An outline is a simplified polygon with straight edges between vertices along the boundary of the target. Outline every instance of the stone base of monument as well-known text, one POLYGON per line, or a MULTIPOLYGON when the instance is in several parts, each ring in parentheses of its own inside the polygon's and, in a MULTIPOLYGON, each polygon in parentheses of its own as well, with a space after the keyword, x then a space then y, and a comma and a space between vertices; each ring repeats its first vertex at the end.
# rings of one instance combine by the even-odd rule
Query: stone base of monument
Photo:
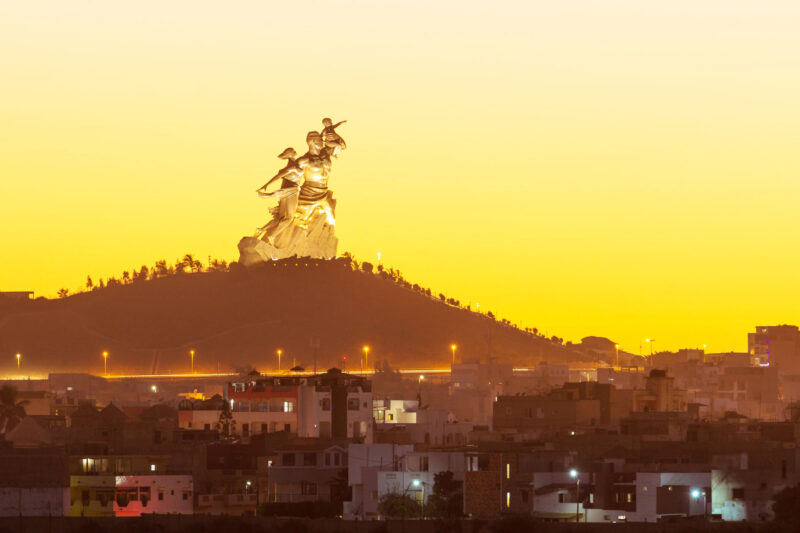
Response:
POLYGON ((292 257, 306 257, 320 259, 332 259, 336 257, 338 241, 334 234, 334 226, 327 224, 318 218, 318 222, 307 229, 297 226, 292 226, 279 236, 274 245, 257 237, 245 237, 240 240, 238 247, 240 254, 239 263, 246 266, 292 257))

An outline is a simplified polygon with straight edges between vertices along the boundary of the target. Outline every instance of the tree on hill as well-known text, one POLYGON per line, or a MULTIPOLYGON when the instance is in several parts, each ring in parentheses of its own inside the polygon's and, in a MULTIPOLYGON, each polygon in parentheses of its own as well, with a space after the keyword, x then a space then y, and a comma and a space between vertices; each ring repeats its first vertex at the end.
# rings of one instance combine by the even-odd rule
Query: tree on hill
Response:
POLYGON ((65 288, 60 288, 57 293, 59 298, 66 298, 69 294, 69 290, 65 288))
POLYGON ((86 288, 89 290, 91 290, 94 288, 94 284, 92 279, 91 276, 87 276, 86 284, 86 288))
POLYGON ((228 270, 228 266, 227 261, 223 260, 214 259, 209 262, 208 271, 219 272, 224 272, 228 270))
POLYGON ((160 260, 155 263, 155 266, 151 273, 151 279, 162 277, 166 277, 169 273, 169 268, 165 260, 160 260))
POLYGON ((122 277, 122 282, 123 284, 127 284, 131 282, 131 278, 130 273, 129 271, 124 271, 122 277))
POLYGON ((134 277, 134 281, 144 281, 148 279, 149 275, 149 270, 147 266, 146 265, 142 265, 141 269, 139 271, 134 277))
POLYGON ((9 433, 26 415, 24 406, 28 404, 28 400, 17 401, 18 394, 17 389, 9 385, 3 385, 0 389, 0 434, 9 433))

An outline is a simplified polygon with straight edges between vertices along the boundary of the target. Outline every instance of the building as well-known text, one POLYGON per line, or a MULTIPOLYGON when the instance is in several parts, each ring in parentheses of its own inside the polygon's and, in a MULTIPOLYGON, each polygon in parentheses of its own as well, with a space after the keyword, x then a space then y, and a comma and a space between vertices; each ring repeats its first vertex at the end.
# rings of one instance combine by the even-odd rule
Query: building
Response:
POLYGON ((348 466, 347 449, 326 439, 308 439, 304 441, 293 441, 284 448, 276 450, 277 460, 270 469, 269 478, 268 501, 284 503, 289 502, 343 502, 345 495, 344 491, 347 487, 347 470, 348 466))
POLYGON ((755 332, 748 333, 748 350, 756 365, 764 365, 775 366, 784 374, 791 375, 800 374, 800 331, 797 326, 789 325, 780 325, 776 326, 757 326, 755 332))
POLYGON ((364 378, 343 373, 337 369, 331 369, 327 373, 310 376, 281 376, 263 377, 259 375, 248 375, 228 385, 224 400, 227 405, 222 405, 217 397, 205 402, 192 402, 188 400, 181 402, 178 418, 180 427, 188 429, 215 429, 245 438, 259 434, 279 432, 289 432, 299 437, 342 438, 353 438, 371 442, 373 429, 373 412, 371 382, 364 378), (226 410, 230 412, 230 420, 221 418, 226 410))
POLYGON ((493 427, 495 431, 514 433, 534 437, 576 431, 599 426, 613 426, 631 411, 632 392, 628 390, 620 390, 610 384, 600 384, 596 382, 565 383, 560 389, 556 389, 546 394, 531 396, 524 395, 499 397, 494 405, 493 427))
POLYGON ((350 444, 348 448, 348 483, 351 493, 351 497, 349 501, 344 502, 343 515, 345 519, 372 519, 378 517, 379 489, 378 477, 380 472, 395 472, 399 470, 400 460, 407 454, 412 453, 414 449, 413 445, 407 444, 350 444))
POLYGON ((593 491, 585 505, 585 521, 590 522, 657 522, 663 518, 672 517, 707 516, 712 507, 711 475, 710 471, 689 468, 676 471, 669 471, 668 465, 663 468, 632 465, 621 472, 611 472, 593 473, 593 491))

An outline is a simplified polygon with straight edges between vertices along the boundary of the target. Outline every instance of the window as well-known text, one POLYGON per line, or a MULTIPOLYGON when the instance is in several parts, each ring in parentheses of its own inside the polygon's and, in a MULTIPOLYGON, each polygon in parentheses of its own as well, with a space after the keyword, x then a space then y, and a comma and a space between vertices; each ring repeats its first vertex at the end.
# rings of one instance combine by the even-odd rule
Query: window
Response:
POLYGON ((301 484, 301 494, 304 495, 315 496, 317 493, 317 487, 316 483, 312 483, 303 481, 301 484))
POLYGON ((348 410, 353 411, 358 411, 359 409, 360 404, 358 398, 349 398, 347 402, 347 406, 348 410))
POLYGON ((283 404, 283 412, 294 412, 294 402, 292 401, 284 401, 283 404))
POLYGON ((467 463, 467 471, 487 471, 489 467, 489 458, 488 454, 477 454, 475 455, 468 455, 466 459, 467 463))
POLYGON ((510 463, 506 463, 506 479, 510 479, 510 463))
POLYGON ((303 456, 303 465, 306 466, 316 466, 317 464, 317 457, 315 453, 304 453, 303 456))
POLYGON ((84 473, 93 473, 108 472, 108 459, 104 458, 100 458, 96 459, 92 458, 83 458, 82 461, 82 469, 84 473))
POLYGON ((262 423, 261 426, 261 433, 267 433, 268 431, 268 424, 264 423, 262 423))
POLYGON ((506 492, 505 504, 506 508, 509 508, 510 506, 510 500, 511 494, 510 492, 506 492))
POLYGON ((627 494, 626 492, 626 501, 627 503, 631 503, 632 501, 632 493, 628 492, 627 494))
POLYGON ((333 453, 334 460, 334 464, 335 466, 339 466, 340 464, 340 454, 336 453, 334 455, 333 453))
POLYGON ((242 436, 245 437, 249 437, 250 431, 249 423, 243 423, 242 426, 242 436))
POLYGON ((565 493, 559 493, 558 496, 558 502, 560 503, 564 503, 566 502, 565 493))
POLYGON ((163 501, 164 499, 164 491, 163 489, 159 489, 158 492, 158 499, 159 501, 163 501))
POLYGON ((521 494, 521 499, 522 503, 528 503, 529 495, 529 494, 528 490, 521 490, 520 496, 521 494))
POLYGON ((155 464, 151 464, 150 466, 150 470, 151 472, 155 472, 156 470, 156 466, 155 464))
POLYGON ((182 494, 182 498, 185 502, 186 501, 188 500, 190 496, 190 492, 186 491, 183 491, 182 494))
POLYGON ((285 423, 284 426, 284 431, 287 432, 291 432, 291 424, 289 423, 285 423))
POLYGON ((331 399, 327 397, 323 398, 320 402, 321 409, 324 411, 330 411, 331 409, 331 399))
POLYGON ((208 431, 212 428, 211 427, 209 423, 205 423, 207 424, 204 424, 204 430, 208 431))
POLYGON ((326 453, 325 456, 325 466, 330 466, 331 462, 331 458, 330 453, 326 453))
POLYGON ((744 493, 744 488, 733 488, 732 491, 732 498, 735 499, 742 500, 745 498, 744 493))
POLYGON ((284 453, 281 458, 281 462, 282 466, 295 466, 295 454, 293 453, 284 453))

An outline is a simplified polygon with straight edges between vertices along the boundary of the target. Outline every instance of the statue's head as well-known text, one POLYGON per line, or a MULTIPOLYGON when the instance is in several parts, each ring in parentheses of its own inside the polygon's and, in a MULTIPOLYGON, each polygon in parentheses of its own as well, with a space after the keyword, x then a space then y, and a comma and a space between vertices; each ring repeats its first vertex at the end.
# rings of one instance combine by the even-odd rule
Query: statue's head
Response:
POLYGON ((307 134, 307 141, 309 149, 312 153, 318 153, 322 150, 323 146, 323 142, 322 135, 316 131, 312 131, 307 134))
POLYGON ((296 151, 291 147, 289 147, 284 150, 278 157, 281 159, 294 159, 298 156, 297 155, 296 151))
POLYGON ((323 126, 328 127, 332 126, 332 120, 329 118, 323 118, 322 122, 323 126))

